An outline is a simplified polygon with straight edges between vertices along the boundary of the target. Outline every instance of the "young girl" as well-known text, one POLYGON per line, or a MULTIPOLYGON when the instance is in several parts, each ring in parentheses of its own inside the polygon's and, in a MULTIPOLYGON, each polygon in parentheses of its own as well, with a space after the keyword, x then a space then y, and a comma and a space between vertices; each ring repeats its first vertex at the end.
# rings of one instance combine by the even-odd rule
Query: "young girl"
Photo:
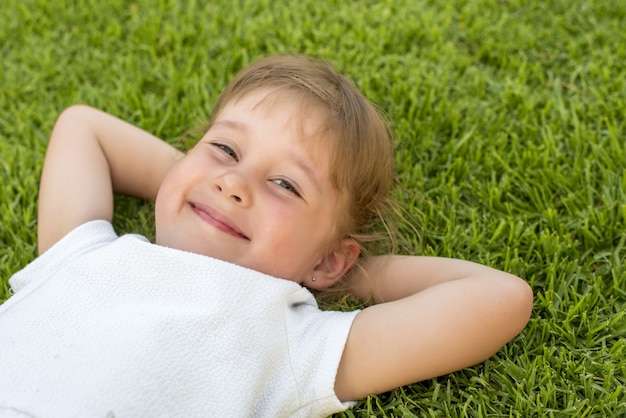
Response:
POLYGON ((206 135, 185 156, 161 140, 114 117, 85 106, 71 107, 60 116, 51 135, 40 186, 38 236, 40 257, 9 279, 15 294, 0 307, 0 416, 184 416, 324 416, 343 410, 364 397, 470 366, 489 357, 524 328, 531 311, 532 293, 524 281, 509 274, 467 261, 427 257, 389 256, 365 257, 361 255, 387 205, 393 176, 391 139, 383 118, 346 78, 325 64, 299 57, 283 56, 261 60, 244 69, 219 97, 206 135), (117 236, 112 228, 113 192, 156 200, 156 245, 137 235, 117 236), (309 289, 323 290, 341 281, 350 293, 374 305, 355 312, 320 311, 309 289))

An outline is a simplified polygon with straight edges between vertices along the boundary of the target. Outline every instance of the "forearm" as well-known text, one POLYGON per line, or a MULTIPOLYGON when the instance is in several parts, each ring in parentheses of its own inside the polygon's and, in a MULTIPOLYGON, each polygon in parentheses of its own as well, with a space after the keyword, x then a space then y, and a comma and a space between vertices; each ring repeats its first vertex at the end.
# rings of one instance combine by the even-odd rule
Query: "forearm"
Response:
POLYGON ((100 148, 108 166, 112 188, 113 192, 146 199, 154 200, 163 179, 175 163, 183 154, 167 143, 153 135, 111 115, 98 110, 84 106, 75 106, 66 111, 70 116, 70 129, 77 124, 85 125, 85 130, 91 134, 100 148))
POLYGON ((365 301, 371 301, 375 303, 389 302, 410 296, 433 286, 450 281, 473 277, 493 276, 511 280, 520 280, 519 278, 504 272, 479 264, 463 260, 439 257, 405 256, 390 255, 373 257, 366 261, 363 266, 363 271, 358 272, 351 277, 349 283, 349 292, 365 301))

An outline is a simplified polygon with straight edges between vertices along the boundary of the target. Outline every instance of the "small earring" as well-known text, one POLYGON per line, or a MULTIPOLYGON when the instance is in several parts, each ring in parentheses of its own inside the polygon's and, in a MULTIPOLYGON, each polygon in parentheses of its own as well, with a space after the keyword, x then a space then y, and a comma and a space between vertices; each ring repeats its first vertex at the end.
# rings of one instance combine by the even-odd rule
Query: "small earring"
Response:
POLYGON ((311 279, 312 282, 315 282, 316 280, 317 279, 313 276, 311 279))

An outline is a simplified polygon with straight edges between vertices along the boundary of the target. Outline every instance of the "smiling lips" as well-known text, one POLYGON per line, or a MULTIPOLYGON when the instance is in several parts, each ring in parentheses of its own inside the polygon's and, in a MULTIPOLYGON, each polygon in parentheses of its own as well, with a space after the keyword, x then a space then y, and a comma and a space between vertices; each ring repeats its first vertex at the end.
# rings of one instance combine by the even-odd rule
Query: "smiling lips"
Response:
POLYGON ((232 236, 250 241, 250 239, 242 232, 241 232, 233 222, 207 207, 190 202, 189 204, 194 212, 204 221, 210 224, 216 228, 232 236))

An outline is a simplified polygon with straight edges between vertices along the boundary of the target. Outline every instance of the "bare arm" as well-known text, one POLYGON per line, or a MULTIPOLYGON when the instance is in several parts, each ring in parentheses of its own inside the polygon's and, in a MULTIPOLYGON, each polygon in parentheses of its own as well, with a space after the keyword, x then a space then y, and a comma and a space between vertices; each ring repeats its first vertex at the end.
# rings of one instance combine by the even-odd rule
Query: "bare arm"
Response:
POLYGON ((372 393, 380 393, 404 385, 446 374, 484 361, 520 332, 529 319, 533 298, 531 288, 518 277, 471 262, 446 258, 389 256, 372 259, 365 269, 373 278, 357 277, 353 279, 353 293, 365 299, 370 293, 377 303, 359 313, 353 324, 338 371, 335 388, 338 397, 343 400, 360 399, 372 393))
POLYGON ((181 155, 179 151, 152 135, 108 114, 86 106, 73 106, 64 111, 58 119, 53 130, 47 150, 40 184, 38 222, 38 246, 40 255, 75 227, 90 220, 101 219, 111 220, 113 215, 113 192, 154 200, 162 179, 181 155))

